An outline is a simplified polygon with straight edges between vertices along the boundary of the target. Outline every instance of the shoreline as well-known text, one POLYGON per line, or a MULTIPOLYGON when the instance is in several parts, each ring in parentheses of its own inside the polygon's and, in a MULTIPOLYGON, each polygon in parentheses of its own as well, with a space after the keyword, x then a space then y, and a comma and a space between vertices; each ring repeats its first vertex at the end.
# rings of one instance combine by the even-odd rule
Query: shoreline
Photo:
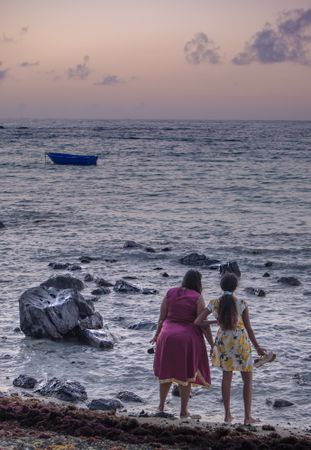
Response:
POLYGON ((240 449, 282 449, 307 449, 311 447, 311 428, 305 430, 289 429, 267 425, 246 426, 238 424, 232 425, 226 425, 219 423, 209 423, 194 419, 183 420, 153 417, 136 417, 122 413, 118 414, 102 411, 93 411, 70 404, 62 404, 35 398, 23 398, 17 394, 3 394, 0 398, 0 449, 26 448, 30 449, 34 448, 51 449, 55 448, 80 449, 112 449, 116 450, 149 449, 227 449, 231 448, 240 449))

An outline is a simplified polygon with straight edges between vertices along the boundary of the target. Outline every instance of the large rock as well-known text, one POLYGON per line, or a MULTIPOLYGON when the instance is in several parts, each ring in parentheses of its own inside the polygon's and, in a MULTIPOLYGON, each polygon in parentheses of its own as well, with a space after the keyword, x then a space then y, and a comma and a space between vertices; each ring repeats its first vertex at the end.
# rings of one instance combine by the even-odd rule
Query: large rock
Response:
POLYGON ((52 287, 58 290, 65 289, 75 289, 79 291, 83 290, 84 289, 84 285, 82 281, 76 278, 75 278, 68 274, 69 275, 61 275, 49 278, 49 279, 42 283, 41 284, 40 286, 48 287, 52 287))
POLYGON ((203 254, 193 253, 190 254, 185 256, 179 259, 179 262, 182 264, 192 266, 203 266, 207 267, 216 264, 220 263, 220 261, 215 259, 211 259, 207 257, 203 254))
POLYGON ((26 389, 33 389, 37 383, 37 380, 33 377, 23 374, 22 374, 13 380, 13 384, 14 386, 26 389))
POLYGON ((113 348, 114 346, 113 338, 108 333, 103 330, 81 329, 83 330, 79 330, 78 337, 81 342, 88 345, 105 350, 109 350, 113 348))
POLYGON ((115 292, 124 293, 137 293, 141 292, 140 288, 137 287, 123 280, 117 280, 113 289, 114 289, 115 292))
POLYGON ((114 411, 123 408, 123 405, 121 401, 117 399, 105 399, 99 398, 101 399, 95 399, 91 401, 88 405, 89 410, 102 410, 109 411, 107 410, 114 411))
POLYGON ((267 405, 271 405, 275 408, 281 408, 291 406, 295 404, 287 400, 283 399, 277 399, 273 400, 269 399, 266 399, 266 403, 267 405))
POLYGON ((120 400, 126 402, 144 403, 144 400, 136 394, 132 392, 128 391, 122 391, 118 393, 116 397, 120 400))
POLYGON ((87 398, 87 394, 85 389, 83 385, 76 381, 71 381, 67 380, 63 381, 55 377, 47 381, 45 385, 35 391, 44 396, 54 397, 62 400, 72 402, 81 401, 85 401, 87 398))
POLYGON ((289 276, 290 277, 282 277, 277 280, 278 283, 287 284, 285 285, 294 286, 300 286, 301 284, 299 280, 297 278, 289 276))
POLYGON ((64 337, 74 330, 74 328, 78 326, 80 321, 94 314, 94 308, 90 302, 87 302, 81 294, 75 290, 67 289, 59 291, 51 290, 41 286, 29 289, 23 293, 19 300, 20 324, 21 330, 28 336, 36 338, 44 338, 59 339, 64 337))

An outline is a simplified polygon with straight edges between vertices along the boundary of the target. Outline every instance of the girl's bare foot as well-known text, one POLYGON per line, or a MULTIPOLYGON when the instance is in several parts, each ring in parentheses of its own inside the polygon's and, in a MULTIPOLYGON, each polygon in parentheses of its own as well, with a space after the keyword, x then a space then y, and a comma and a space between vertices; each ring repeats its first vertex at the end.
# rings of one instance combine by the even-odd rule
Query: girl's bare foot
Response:
POLYGON ((225 416, 224 421, 224 422, 229 424, 232 423, 233 419, 234 421, 234 418, 231 414, 227 416, 225 416))
POLYGON ((250 425, 262 422, 259 420, 261 419, 251 417, 244 420, 244 422, 245 425, 250 425))
POLYGON ((181 411, 180 414, 180 418, 185 419, 185 418, 189 418, 190 415, 188 410, 184 411, 181 411))

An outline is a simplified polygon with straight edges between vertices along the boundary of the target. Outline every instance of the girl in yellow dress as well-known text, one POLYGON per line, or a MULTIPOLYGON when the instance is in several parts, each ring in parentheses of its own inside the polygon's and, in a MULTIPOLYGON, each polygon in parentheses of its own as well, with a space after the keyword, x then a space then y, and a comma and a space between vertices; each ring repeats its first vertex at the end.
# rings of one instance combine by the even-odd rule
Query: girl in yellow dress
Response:
POLYGON ((265 350, 259 346, 251 326, 247 304, 245 300, 238 299, 234 294, 238 284, 238 278, 232 273, 226 273, 221 277, 220 286, 223 291, 223 295, 219 298, 211 301, 195 321, 196 324, 204 328, 205 320, 210 313, 213 313, 217 320, 220 327, 217 334, 212 352, 212 364, 223 369, 222 390, 222 394, 225 411, 225 422, 231 422, 233 418, 230 409, 230 404, 231 384, 233 371, 240 371, 244 385, 243 389, 244 409, 244 424, 251 424, 259 421, 251 416, 252 388, 252 373, 253 365, 251 343, 253 344, 259 356, 265 355, 265 350))

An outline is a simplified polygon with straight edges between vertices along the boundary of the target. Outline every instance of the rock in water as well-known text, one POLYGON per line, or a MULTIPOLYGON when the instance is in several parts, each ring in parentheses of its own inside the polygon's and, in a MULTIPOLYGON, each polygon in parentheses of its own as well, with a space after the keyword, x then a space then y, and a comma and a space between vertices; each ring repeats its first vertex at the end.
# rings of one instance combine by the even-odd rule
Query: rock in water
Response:
POLYGON ((262 289, 255 288, 251 287, 246 287, 245 290, 248 294, 254 295, 260 297, 264 297, 266 294, 264 290, 262 289))
POLYGON ((192 253, 190 254, 185 256, 179 259, 179 262, 182 264, 192 266, 203 266, 207 267, 218 263, 221 261, 214 259, 210 259, 204 255, 202 254, 192 253))
POLYGON ((237 262, 235 261, 228 261, 227 263, 220 265, 219 271, 221 276, 228 272, 230 273, 234 273, 239 279, 241 276, 241 272, 237 262))
POLYGON ((117 280, 115 285, 113 289, 114 289, 114 291, 121 293, 138 293, 142 291, 137 287, 123 280, 117 280))
POLYGON ((84 297, 75 290, 67 289, 52 293, 45 287, 36 287, 27 290, 22 295, 19 300, 20 324, 21 330, 28 336, 36 338, 44 338, 59 339, 64 337, 79 325, 79 321, 94 314, 94 307, 83 298, 84 297))
POLYGON ((13 380, 13 385, 17 387, 20 387, 26 389, 33 389, 37 383, 37 380, 33 377, 23 374, 22 374, 13 380))
POLYGON ((46 384, 42 387, 35 391, 44 396, 48 396, 57 398, 61 400, 73 402, 78 401, 85 401, 87 398, 87 394, 85 389, 83 385, 76 381, 71 381, 67 380, 63 381, 55 377, 51 378, 53 379, 48 380, 46 384))
POLYGON ((59 275, 61 276, 52 277, 47 280, 39 285, 41 286, 48 287, 52 287, 59 290, 64 289, 75 289, 79 291, 83 290, 84 289, 84 285, 82 281, 69 275, 59 275))
POLYGON ((144 403, 144 400, 136 394, 132 392, 128 391, 122 391, 118 393, 116 397, 120 400, 125 402, 129 402, 144 403))
POLYGON ((144 320, 137 323, 129 325, 128 327, 129 329, 138 330, 146 330, 151 331, 156 329, 157 327, 156 323, 149 320, 144 320))
POLYGON ((289 276, 290 277, 282 277, 277 280, 278 283, 287 284, 285 285, 294 286, 300 286, 301 284, 299 280, 297 278, 289 276))
POLYGON ((88 404, 88 408, 91 410, 106 410, 115 411, 116 409, 120 409, 124 407, 121 401, 117 399, 94 399, 88 404))
POLYGON ((93 347, 96 347, 105 350, 109 350, 113 348, 114 347, 113 338, 109 335, 103 330, 102 330, 81 329, 83 330, 79 330, 78 336, 81 342, 82 342, 93 347))

